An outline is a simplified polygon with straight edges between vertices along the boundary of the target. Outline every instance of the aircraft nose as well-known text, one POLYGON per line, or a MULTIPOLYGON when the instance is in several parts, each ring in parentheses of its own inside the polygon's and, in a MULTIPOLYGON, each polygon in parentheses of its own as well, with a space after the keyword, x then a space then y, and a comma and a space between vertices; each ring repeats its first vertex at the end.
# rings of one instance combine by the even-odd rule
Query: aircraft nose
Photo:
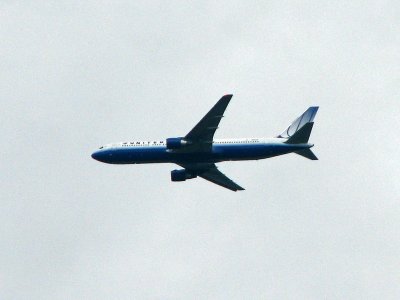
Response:
POLYGON ((111 163, 113 160, 113 156, 111 152, 110 154, 110 151, 104 150, 98 150, 92 153, 91 157, 96 160, 105 163, 111 163))
POLYGON ((100 156, 98 151, 96 151, 92 153, 91 156, 92 158, 99 161, 100 156))
POLYGON ((107 153, 105 153, 105 151, 98 150, 98 151, 93 152, 91 156, 94 159, 101 162, 106 162, 107 160, 107 153))

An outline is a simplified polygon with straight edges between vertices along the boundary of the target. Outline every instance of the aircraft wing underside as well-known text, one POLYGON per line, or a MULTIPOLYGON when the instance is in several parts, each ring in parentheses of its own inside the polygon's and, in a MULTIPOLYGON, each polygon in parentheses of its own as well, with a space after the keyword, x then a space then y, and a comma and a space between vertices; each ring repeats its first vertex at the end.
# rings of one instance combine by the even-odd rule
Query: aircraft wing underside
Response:
POLYGON ((178 152, 189 152, 206 151, 210 151, 212 144, 213 138, 216 131, 226 109, 233 95, 225 95, 214 106, 196 125, 183 139, 190 141, 190 146, 178 152))
POLYGON ((243 188, 230 179, 225 175, 219 171, 216 165, 212 163, 197 163, 193 164, 178 164, 188 171, 194 173, 198 176, 202 177, 204 179, 221 186, 233 191, 244 190, 243 188))

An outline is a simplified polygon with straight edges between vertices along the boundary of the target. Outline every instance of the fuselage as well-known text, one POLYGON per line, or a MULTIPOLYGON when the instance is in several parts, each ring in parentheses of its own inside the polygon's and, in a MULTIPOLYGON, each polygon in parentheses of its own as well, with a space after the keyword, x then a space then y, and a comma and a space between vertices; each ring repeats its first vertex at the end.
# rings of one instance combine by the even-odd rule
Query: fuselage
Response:
POLYGON ((308 142, 313 125, 313 120, 319 107, 310 107, 300 116, 283 132, 274 138, 247 138, 225 139, 214 139, 214 135, 233 95, 229 94, 223 96, 185 136, 170 137, 165 140, 138 141, 109 144, 101 147, 92 154, 92 158, 104 163, 115 164, 173 163, 179 165, 182 169, 171 170, 171 181, 180 182, 199 177, 233 191, 245 190, 217 168, 216 163, 227 161, 257 160, 287 154, 292 152, 311 160, 318 159, 310 149, 313 145, 308 142))
POLYGON ((166 140, 139 141, 110 144, 101 147, 91 155, 93 158, 104 163, 117 164, 134 164, 157 163, 215 163, 225 161, 256 160, 277 156, 313 147, 313 144, 289 144, 285 143, 286 139, 278 138, 240 138, 238 139, 217 139, 213 141, 211 151, 187 152, 167 149, 166 140))

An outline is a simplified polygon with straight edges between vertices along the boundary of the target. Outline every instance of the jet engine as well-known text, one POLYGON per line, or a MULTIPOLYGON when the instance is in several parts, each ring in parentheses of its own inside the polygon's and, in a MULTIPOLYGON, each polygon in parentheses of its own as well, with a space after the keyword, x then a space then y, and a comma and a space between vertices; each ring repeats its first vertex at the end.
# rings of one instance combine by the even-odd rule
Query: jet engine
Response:
POLYGON ((183 147, 189 143, 181 137, 176 137, 178 138, 167 138, 166 141, 166 145, 167 149, 179 149, 183 147))
POLYGON ((185 181, 188 179, 196 178, 197 176, 197 175, 184 169, 179 169, 181 170, 175 170, 171 171, 171 181, 177 182, 181 181, 185 181))

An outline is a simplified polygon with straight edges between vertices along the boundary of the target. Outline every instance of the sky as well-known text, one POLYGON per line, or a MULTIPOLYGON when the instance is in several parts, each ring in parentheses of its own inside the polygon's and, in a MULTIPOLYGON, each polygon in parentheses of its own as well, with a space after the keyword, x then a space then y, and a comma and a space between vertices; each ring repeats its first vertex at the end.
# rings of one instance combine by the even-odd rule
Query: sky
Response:
POLYGON ((400 299, 400 197, 399 138, 397 131, 400 125, 400 5, 398 1, 45 1, 0 1, 0 120, 0 167, 0 299, 400 299), (235 193, 201 179, 170 183, 170 171, 178 167, 171 164, 114 166, 100 163, 89 157, 99 146, 112 142, 158 139, 185 135, 218 100, 227 92, 234 95, 214 138, 271 137, 280 133, 309 106, 320 105, 311 138, 318 161, 310 161, 294 154, 258 161, 220 163, 219 169, 247 190, 235 193))

